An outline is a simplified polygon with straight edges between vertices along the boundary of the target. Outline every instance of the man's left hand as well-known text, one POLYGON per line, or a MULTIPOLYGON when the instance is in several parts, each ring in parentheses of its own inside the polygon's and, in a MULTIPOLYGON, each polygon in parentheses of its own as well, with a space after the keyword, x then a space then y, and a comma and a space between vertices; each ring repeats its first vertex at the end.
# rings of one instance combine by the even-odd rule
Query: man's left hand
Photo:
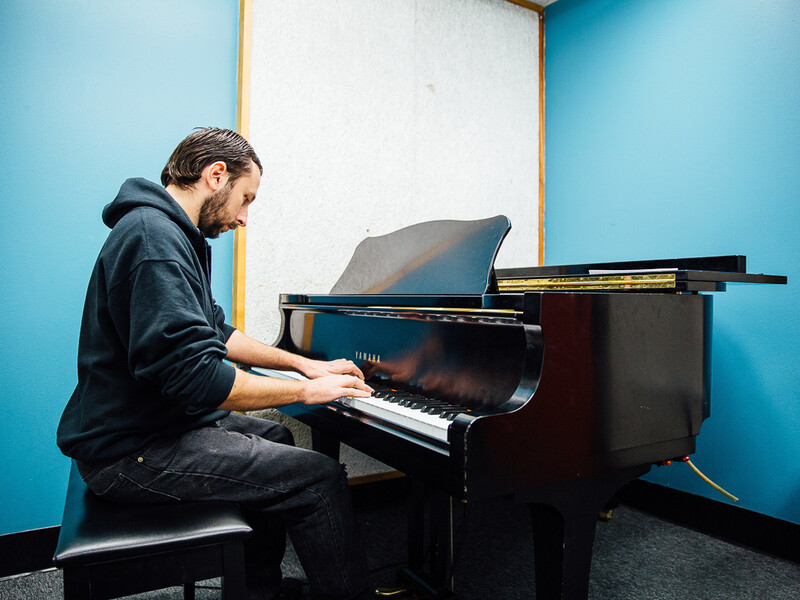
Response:
POLYGON ((352 375, 364 380, 364 375, 360 369, 351 361, 346 359, 338 359, 330 361, 324 361, 308 359, 300 369, 302 373, 310 379, 331 375, 352 375))

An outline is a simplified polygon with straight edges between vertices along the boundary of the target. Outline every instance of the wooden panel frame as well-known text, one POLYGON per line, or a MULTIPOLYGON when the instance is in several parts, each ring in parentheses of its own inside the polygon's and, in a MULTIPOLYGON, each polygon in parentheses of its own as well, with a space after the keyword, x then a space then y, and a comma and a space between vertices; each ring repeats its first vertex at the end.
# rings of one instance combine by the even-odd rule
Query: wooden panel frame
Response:
MULTIPOLYGON (((236 124, 237 132, 247 139, 249 135, 250 97, 250 78, 252 35, 252 13, 253 7, 252 0, 240 0, 239 13, 239 37, 236 124)), ((237 228, 234 233, 233 272, 232 293, 232 325, 238 329, 244 332, 245 324, 244 308, 245 304, 246 236, 246 228, 237 228)))
POLYGON ((544 246, 545 232, 544 228, 545 206, 545 71, 545 63, 544 59, 545 47, 544 10, 537 6, 539 15, 539 139, 539 187, 538 194, 539 204, 538 257, 539 266, 544 265, 544 246))
MULTIPOLYGON (((253 0, 239 0, 239 40, 236 123, 237 132, 247 139, 249 135, 250 99, 250 75, 251 61, 253 0)), ((544 67, 544 10, 541 6, 525 0, 506 0, 506 1, 538 13, 539 33, 539 170, 539 190, 538 259, 539 265, 544 265, 544 190, 545 176, 544 152, 545 148, 544 137, 545 84, 544 67)), ((244 332, 245 326, 246 228, 237 228, 234 233, 233 273, 232 292, 232 325, 244 332)))

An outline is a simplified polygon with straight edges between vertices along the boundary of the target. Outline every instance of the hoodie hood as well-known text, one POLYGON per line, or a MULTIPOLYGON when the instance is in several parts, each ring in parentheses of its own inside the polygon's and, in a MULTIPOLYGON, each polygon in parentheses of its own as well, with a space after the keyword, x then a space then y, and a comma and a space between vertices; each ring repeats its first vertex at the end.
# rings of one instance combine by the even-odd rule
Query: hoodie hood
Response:
POLYGON ((109 464, 146 446, 156 438, 176 435, 214 422, 228 413, 217 409, 228 396, 236 376, 235 369, 224 361, 227 354, 226 343, 234 329, 224 323, 224 313, 214 300, 210 284, 211 247, 177 202, 161 186, 142 179, 130 179, 123 184, 117 198, 103 209, 103 222, 112 228, 98 256, 87 290, 78 348, 78 384, 64 412, 57 431, 57 442, 66 454, 90 465, 109 464))
POLYGON ((126 214, 139 207, 150 207, 155 208, 163 212, 185 232, 189 239, 195 241, 205 241, 203 236, 183 209, 164 188, 159 185, 142 178, 130 178, 123 183, 115 199, 104 207, 102 214, 102 220, 109 228, 113 228, 126 214))

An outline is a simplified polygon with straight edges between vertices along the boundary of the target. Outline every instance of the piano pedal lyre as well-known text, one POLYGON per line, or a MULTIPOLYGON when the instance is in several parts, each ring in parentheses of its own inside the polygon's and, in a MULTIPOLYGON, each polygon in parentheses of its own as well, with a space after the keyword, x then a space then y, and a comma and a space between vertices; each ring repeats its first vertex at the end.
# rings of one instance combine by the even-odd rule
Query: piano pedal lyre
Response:
POLYGON ((418 600, 457 600, 457 596, 453 591, 454 544, 453 535, 453 498, 444 492, 427 487, 420 480, 412 478, 409 481, 409 493, 407 501, 408 553, 408 566, 400 571, 400 581, 406 586, 410 593, 408 597, 418 600), (426 529, 428 538, 426 544, 425 535, 426 529), (426 512, 428 524, 426 528, 426 512))

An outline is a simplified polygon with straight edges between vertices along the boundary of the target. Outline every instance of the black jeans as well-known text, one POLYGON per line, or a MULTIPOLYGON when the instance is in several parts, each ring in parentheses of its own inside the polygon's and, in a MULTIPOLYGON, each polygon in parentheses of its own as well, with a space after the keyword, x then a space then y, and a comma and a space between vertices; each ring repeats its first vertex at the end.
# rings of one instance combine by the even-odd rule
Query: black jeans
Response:
POLYGON ((99 496, 117 501, 147 503, 220 500, 240 504, 255 532, 246 545, 248 588, 274 588, 280 582, 280 564, 285 547, 285 533, 287 529, 308 578, 312 594, 322 598, 351 599, 369 587, 366 562, 360 545, 344 470, 338 462, 320 453, 295 447, 291 433, 283 426, 267 420, 232 413, 214 424, 155 442, 134 455, 83 474, 88 487, 99 496))

